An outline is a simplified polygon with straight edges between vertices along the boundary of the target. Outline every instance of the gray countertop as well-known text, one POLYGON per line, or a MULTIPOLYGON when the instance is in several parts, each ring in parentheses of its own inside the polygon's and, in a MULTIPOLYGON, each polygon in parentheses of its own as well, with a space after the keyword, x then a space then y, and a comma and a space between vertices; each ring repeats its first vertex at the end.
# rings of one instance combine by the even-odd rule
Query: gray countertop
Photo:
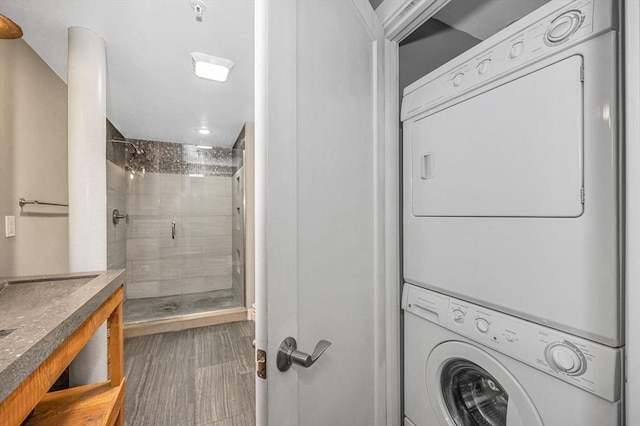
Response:
POLYGON ((0 279, 0 402, 8 396, 124 282, 125 270, 110 270, 112 271, 93 272, 18 278, 0 279))

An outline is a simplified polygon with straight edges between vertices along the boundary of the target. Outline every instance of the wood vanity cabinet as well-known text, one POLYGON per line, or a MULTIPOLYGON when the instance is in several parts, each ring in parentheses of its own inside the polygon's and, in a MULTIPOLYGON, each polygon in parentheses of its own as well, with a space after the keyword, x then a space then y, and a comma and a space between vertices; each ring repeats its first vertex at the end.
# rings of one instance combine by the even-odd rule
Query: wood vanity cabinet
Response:
POLYGON ((123 361, 123 287, 119 286, 108 298, 45 359, 0 405, 0 424, 10 426, 24 424, 29 426, 38 425, 74 426, 85 425, 124 425, 124 414, 123 407, 125 388, 123 361), (106 319, 108 328, 108 378, 106 382, 91 384, 53 392, 47 392, 53 384, 91 338, 106 319))

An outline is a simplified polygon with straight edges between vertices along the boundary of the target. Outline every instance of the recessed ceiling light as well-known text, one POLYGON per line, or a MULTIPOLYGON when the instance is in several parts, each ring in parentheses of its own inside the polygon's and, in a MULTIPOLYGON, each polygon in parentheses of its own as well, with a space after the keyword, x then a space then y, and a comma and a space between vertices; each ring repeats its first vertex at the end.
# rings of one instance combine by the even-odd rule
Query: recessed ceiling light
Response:
POLYGON ((212 132, 208 129, 203 127, 204 128, 200 128, 196 131, 199 131, 197 132, 203 135, 208 135, 212 132))
POLYGON ((191 52, 193 71, 197 77, 223 82, 227 80, 229 70, 234 66, 233 62, 227 59, 217 57, 197 52, 191 52))

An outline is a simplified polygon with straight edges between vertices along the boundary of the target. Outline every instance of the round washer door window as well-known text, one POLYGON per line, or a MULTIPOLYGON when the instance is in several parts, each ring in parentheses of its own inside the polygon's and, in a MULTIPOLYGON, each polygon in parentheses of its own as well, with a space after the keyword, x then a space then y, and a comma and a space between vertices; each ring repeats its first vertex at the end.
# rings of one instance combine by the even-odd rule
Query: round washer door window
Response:
POLYGON ((500 426, 513 425, 542 426, 542 421, 535 407, 526 392, 511 373, 498 361, 486 352, 468 343, 452 341, 440 344, 430 353, 426 367, 426 381, 428 393, 433 410, 442 425, 469 426, 500 426))
POLYGON ((496 379, 475 363, 461 359, 455 359, 448 362, 443 368, 441 374, 441 390, 444 401, 450 415, 457 425, 484 426, 506 426, 508 395, 496 379))

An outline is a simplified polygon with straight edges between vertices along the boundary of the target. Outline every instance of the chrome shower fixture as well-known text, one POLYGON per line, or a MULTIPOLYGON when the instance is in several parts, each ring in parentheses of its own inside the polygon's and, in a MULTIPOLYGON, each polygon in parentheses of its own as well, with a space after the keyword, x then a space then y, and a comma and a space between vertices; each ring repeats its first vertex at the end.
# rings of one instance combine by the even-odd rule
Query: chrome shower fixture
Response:
POLYGON ((134 154, 137 155, 142 155, 145 153, 144 150, 138 147, 132 142, 124 140, 112 139, 110 139, 109 142, 116 143, 127 144, 132 146, 134 150, 134 154))

